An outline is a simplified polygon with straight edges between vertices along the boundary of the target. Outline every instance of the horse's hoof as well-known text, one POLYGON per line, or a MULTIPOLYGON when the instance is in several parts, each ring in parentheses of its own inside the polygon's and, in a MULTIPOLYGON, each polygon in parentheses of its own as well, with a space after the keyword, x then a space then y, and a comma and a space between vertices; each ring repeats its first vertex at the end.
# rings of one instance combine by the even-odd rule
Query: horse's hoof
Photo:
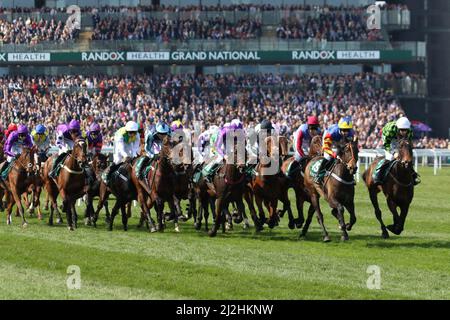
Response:
POLYGON ((208 231, 208 236, 211 237, 215 237, 217 235, 217 231, 215 230, 212 230, 208 231))
POLYGON ((200 230, 202 225, 201 223, 196 223, 198 222, 194 223, 194 227, 196 230, 200 230))
POLYGON ((46 204, 46 207, 45 205, 43 209, 47 211, 49 210, 49 208, 46 204))
POLYGON ((91 222, 89 218, 85 218, 85 224, 86 226, 90 226, 91 224, 91 222))
POLYGON ((176 226, 175 228, 175 232, 179 233, 180 231, 179 226, 176 226))
POLYGON ((330 242, 331 240, 329 236, 328 235, 323 237, 323 242, 330 242))
POLYGON ((106 217, 105 220, 105 224, 109 224, 110 222, 110 218, 106 217))
POLYGON ((56 222, 58 224, 62 224, 63 222, 63 220, 58 218, 56 222))
POLYGON ((243 226, 244 231, 245 230, 248 230, 250 227, 249 223, 245 223, 243 226))
POLYGON ((299 239, 306 239, 306 233, 302 232, 299 234, 299 239))
POLYGON ((384 239, 388 239, 389 237, 389 233, 386 231, 382 231, 382 233, 381 237, 384 239))
POLYGON ((182 216, 181 214, 178 218, 178 221, 185 222, 189 219, 185 216, 183 214, 182 216))
POLYGON ((351 231, 352 230, 352 226, 354 226, 349 223, 346 224, 346 229, 347 231, 351 231))
POLYGON ((28 226, 27 222, 25 222, 22 224, 22 228, 26 228, 28 226))
POLYGON ((129 230, 128 229, 127 226, 124 226, 123 229, 125 231, 129 230))
POLYGON ((155 227, 151 227, 150 229, 150 233, 154 233, 158 231, 157 230, 155 227))
POLYGON ((290 230, 295 229, 295 223, 292 221, 290 221, 288 225, 289 229, 292 229, 290 230))
POLYGON ((348 241, 349 240, 349 236, 347 235, 342 235, 341 237, 341 241, 348 241))
POLYGON ((389 225, 385 227, 391 232, 396 235, 400 235, 401 234, 401 230, 397 229, 395 225, 389 225))
POLYGON ((264 227, 261 225, 257 226, 255 226, 256 230, 256 232, 260 232, 264 230, 264 227))
POLYGON ((42 220, 42 215, 39 214, 38 216, 38 220, 42 220))
POLYGON ((107 230, 110 231, 114 230, 113 229, 113 227, 112 226, 108 226, 107 230))
POLYGON ((74 229, 71 225, 70 227, 68 227, 69 232, 70 231, 74 231, 74 229))
POLYGON ((53 221, 49 221, 48 224, 49 226, 53 226, 53 221))

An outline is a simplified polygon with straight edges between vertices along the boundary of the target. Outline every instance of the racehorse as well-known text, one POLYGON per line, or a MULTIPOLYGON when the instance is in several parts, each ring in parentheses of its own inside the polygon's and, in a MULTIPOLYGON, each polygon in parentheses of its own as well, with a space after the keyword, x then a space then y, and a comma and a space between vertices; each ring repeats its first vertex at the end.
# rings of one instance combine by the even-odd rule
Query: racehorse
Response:
POLYGON ((118 167, 116 171, 112 173, 107 186, 101 178, 99 188, 99 199, 97 208, 94 214, 93 223, 95 226, 98 219, 100 210, 106 205, 108 198, 111 193, 116 197, 116 202, 111 212, 111 216, 107 213, 106 223, 108 224, 108 230, 112 231, 115 216, 118 214, 119 208, 121 211, 123 228, 126 232, 128 228, 128 218, 129 216, 126 211, 126 205, 137 199, 137 192, 135 186, 132 181, 132 167, 136 159, 129 159, 124 162, 118 167))
MULTIPOLYGON (((301 228, 304 222, 303 205, 305 201, 310 202, 310 197, 306 192, 304 186, 304 174, 306 166, 312 158, 322 155, 322 137, 317 135, 312 138, 310 143, 308 155, 302 158, 298 166, 294 169, 293 174, 291 179, 288 179, 289 188, 293 188, 295 193, 298 218, 294 219, 289 215, 290 220, 288 225, 291 230, 295 227, 301 228)), ((282 172, 286 175, 295 158, 294 157, 290 157, 283 162, 281 169, 282 172)), ((282 218, 286 211, 286 207, 278 213, 282 218)), ((311 204, 308 210, 309 212, 315 210, 311 204)))
MULTIPOLYGON (((347 231, 351 230, 356 221, 354 205, 355 182, 353 176, 357 170, 358 154, 358 140, 355 136, 352 141, 347 143, 342 147, 338 147, 338 156, 334 161, 332 167, 324 179, 323 185, 316 184, 310 170, 312 166, 317 166, 324 157, 316 157, 309 162, 305 169, 305 175, 304 179, 305 187, 310 196, 312 204, 317 215, 318 221, 322 229, 324 242, 329 242, 330 238, 324 224, 323 215, 320 208, 319 199, 320 196, 324 197, 332 209, 332 214, 338 219, 342 235, 341 240, 348 240, 348 235, 347 231), (345 224, 344 215, 344 206, 350 214, 350 223, 345 224)), ((307 219, 300 235, 301 237, 305 237, 314 212, 308 212, 307 219)))
POLYGON ((53 225, 53 216, 55 209, 59 218, 58 222, 62 221, 60 213, 58 209, 57 202, 58 193, 63 198, 63 212, 66 212, 67 222, 68 229, 72 231, 77 227, 77 215, 75 209, 75 204, 77 199, 82 197, 85 193, 87 188, 86 183, 86 177, 84 168, 87 161, 87 145, 85 139, 77 139, 74 143, 73 150, 67 156, 61 164, 61 170, 58 176, 54 179, 49 176, 53 165, 55 154, 45 162, 43 176, 46 190, 49 195, 51 203, 49 225, 53 225))
MULTIPOLYGON (((285 155, 280 154, 279 137, 270 136, 265 138, 266 154, 267 158, 259 162, 256 167, 256 174, 252 179, 246 191, 245 197, 257 231, 261 231, 265 222, 266 224, 266 219, 263 207, 263 201, 269 212, 269 219, 267 222, 269 228, 273 228, 279 221, 277 207, 278 199, 282 202, 290 217, 292 217, 290 202, 288 195, 288 185, 287 178, 280 170, 280 164, 285 155), (255 209, 253 205, 253 196, 255 198, 259 213, 259 221, 257 217, 255 209)), ((287 140, 284 136, 284 143, 285 145, 287 140)), ((287 153, 287 147, 285 152, 287 153)))
MULTIPOLYGON (((95 212, 93 204, 93 198, 100 195, 101 173, 107 168, 108 164, 108 156, 104 154, 98 153, 93 156, 91 166, 86 168, 86 171, 88 171, 88 186, 86 194, 86 201, 85 224, 89 226, 92 222, 96 226, 94 222, 95 212)), ((108 201, 104 201, 104 206, 108 216, 110 216, 108 205, 108 201)))
POLYGON ((147 174, 142 180, 138 178, 139 172, 137 172, 136 163, 133 167, 132 172, 132 180, 136 188, 138 201, 142 210, 140 225, 145 221, 150 231, 151 232, 160 231, 164 231, 164 203, 167 202, 171 212, 174 216, 175 231, 179 232, 178 218, 175 207, 174 200, 174 189, 175 175, 171 158, 171 149, 172 145, 170 141, 170 137, 165 137, 162 144, 161 150, 156 159, 152 162, 147 174), (149 211, 154 206, 157 213, 157 226, 155 227, 149 211))
MULTIPOLYGON (((223 232, 225 232, 225 215, 228 209, 230 203, 235 202, 236 204, 239 215, 243 216, 245 212, 245 207, 243 201, 243 197, 245 185, 245 158, 243 163, 234 164, 225 159, 225 164, 219 169, 213 178, 212 184, 208 184, 208 188, 211 189, 211 194, 215 194, 215 222, 211 230, 209 230, 208 235, 212 237, 216 236, 221 224, 223 232)), ((234 159, 238 159, 237 139, 234 139, 234 159)))
MULTIPOLYGON (((35 154, 36 166, 36 173, 34 176, 34 180, 32 184, 29 188, 27 193, 24 196, 25 207, 29 208, 30 215, 34 214, 34 208, 37 208, 38 215, 38 219, 41 220, 42 218, 42 212, 40 206, 40 197, 44 186, 43 173, 43 164, 47 161, 48 157, 46 153, 48 149, 44 152, 38 152, 35 154), (31 194, 31 200, 27 199, 29 194, 31 194)), ((47 201, 48 199, 48 193, 47 196, 47 201)))
POLYGON ((21 196, 28 191, 29 187, 33 184, 36 172, 34 155, 36 151, 36 147, 29 148, 25 146, 19 156, 15 159, 10 171, 4 182, 3 187, 6 187, 7 213, 7 223, 9 226, 12 222, 11 215, 13 205, 16 204, 20 215, 22 219, 22 227, 26 227, 27 223, 24 212, 24 208, 21 201, 21 196))
POLYGON ((412 146, 408 140, 403 139, 398 142, 398 156, 391 165, 387 174, 385 180, 381 186, 375 186, 373 178, 373 173, 378 164, 383 158, 376 159, 363 174, 363 179, 368 189, 371 201, 375 211, 375 215, 381 226, 382 234, 382 238, 389 238, 388 230, 399 236, 403 230, 409 207, 414 195, 414 186, 412 174, 412 163, 413 159, 412 146), (393 224, 385 227, 382 217, 382 213, 379 207, 377 194, 382 190, 386 198, 387 204, 393 216, 393 224), (400 207, 400 216, 398 215, 397 208, 400 207))

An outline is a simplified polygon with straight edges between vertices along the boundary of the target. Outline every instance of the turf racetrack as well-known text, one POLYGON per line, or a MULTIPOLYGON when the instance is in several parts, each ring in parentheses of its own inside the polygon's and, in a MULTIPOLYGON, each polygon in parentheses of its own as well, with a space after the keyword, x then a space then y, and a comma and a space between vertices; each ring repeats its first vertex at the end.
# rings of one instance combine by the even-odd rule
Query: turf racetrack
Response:
MULTIPOLYGON (((4 212, 0 222, 0 299, 255 299, 450 299, 450 169, 442 169, 437 177, 432 175, 432 170, 419 167, 423 182, 415 189, 415 196, 406 222, 404 234, 386 240, 380 239, 381 232, 362 180, 358 183, 355 202, 358 221, 350 233, 350 241, 341 243, 337 222, 326 205, 322 204, 326 224, 333 242, 323 244, 320 230, 315 217, 306 240, 298 240, 299 231, 287 229, 287 215, 281 221, 280 226, 271 231, 267 227, 258 235, 251 229, 245 232, 240 225, 235 225, 234 231, 210 239, 204 231, 195 231, 192 220, 181 224, 181 234, 175 234, 172 223, 168 223, 166 232, 150 234, 143 229, 136 229, 138 212, 134 209, 127 233, 122 230, 120 216, 115 217, 115 231, 109 232, 105 228, 103 211, 97 229, 80 224, 75 232, 68 232, 65 224, 52 227, 46 226, 48 215, 44 211, 44 221, 29 217, 29 226, 22 230, 19 218, 13 218, 13 226, 7 226, 4 212), (66 285, 68 265, 78 265, 81 271, 81 290, 69 290, 66 285), (366 283, 370 275, 366 272, 369 265, 378 265, 381 270, 381 290, 368 290, 366 283)), ((393 220, 384 200, 379 197, 386 225, 393 220)), ((77 209, 81 219, 85 205, 77 209)))

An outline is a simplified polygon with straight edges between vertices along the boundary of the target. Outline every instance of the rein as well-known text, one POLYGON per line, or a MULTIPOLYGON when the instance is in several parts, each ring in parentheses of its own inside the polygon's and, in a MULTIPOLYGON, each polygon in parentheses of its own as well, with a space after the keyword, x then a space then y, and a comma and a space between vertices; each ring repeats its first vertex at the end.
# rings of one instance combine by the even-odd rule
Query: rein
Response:
MULTIPOLYGON (((398 184, 403 187, 409 187, 413 185, 413 182, 411 178, 411 181, 407 184, 403 183, 398 180, 392 173, 390 169, 389 174, 389 176, 398 184)), ((396 165, 398 166, 398 162, 399 163, 398 161, 396 165)))

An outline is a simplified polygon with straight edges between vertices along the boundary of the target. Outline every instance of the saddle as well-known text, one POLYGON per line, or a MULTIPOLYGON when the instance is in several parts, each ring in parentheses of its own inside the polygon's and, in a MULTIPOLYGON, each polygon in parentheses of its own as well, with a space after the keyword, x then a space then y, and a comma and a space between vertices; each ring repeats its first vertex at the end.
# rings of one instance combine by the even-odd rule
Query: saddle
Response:
POLYGON ((394 165, 398 160, 391 160, 381 159, 377 164, 372 176, 373 180, 378 183, 384 183, 384 181, 394 165))
POLYGON ((3 163, 2 167, 3 169, 0 173, 0 178, 3 180, 7 180, 7 178, 14 164, 15 160, 12 160, 9 164, 5 166, 3 163))
POLYGON ((50 175, 52 178, 56 178, 58 177, 62 167, 62 165, 69 154, 67 153, 63 153, 57 157, 53 159, 52 169, 50 175))
POLYGON ((156 159, 157 161, 157 156, 153 157, 155 158, 150 158, 146 156, 144 156, 139 159, 136 164, 136 176, 139 180, 143 180, 148 174, 152 166, 152 164, 156 159))

